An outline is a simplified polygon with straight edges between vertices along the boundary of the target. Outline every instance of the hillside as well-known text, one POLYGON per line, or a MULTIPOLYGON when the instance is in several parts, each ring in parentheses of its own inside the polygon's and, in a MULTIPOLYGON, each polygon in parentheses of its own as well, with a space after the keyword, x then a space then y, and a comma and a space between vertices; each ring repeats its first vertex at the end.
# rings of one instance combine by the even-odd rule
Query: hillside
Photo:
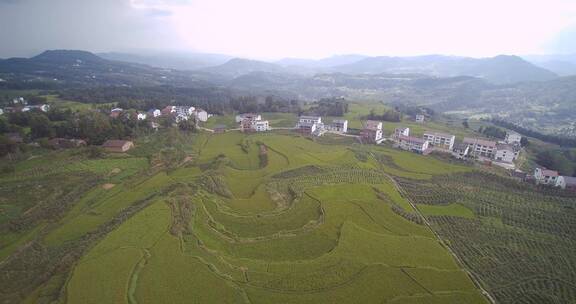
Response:
POLYGON ((14 172, 0 174, 0 194, 5 212, 0 217, 0 273, 11 273, 0 277, 0 300, 4 302, 28 302, 63 301, 71 303, 190 303, 333 303, 335 298, 344 303, 380 303, 402 298, 401 303, 490 303, 472 281, 473 277, 499 303, 518 301, 530 303, 568 303, 576 298, 570 290, 574 268, 574 238, 570 232, 576 218, 571 197, 557 195, 463 163, 450 163, 437 158, 399 151, 385 146, 361 145, 352 138, 327 135, 314 141, 290 132, 247 134, 231 131, 223 134, 179 132, 172 128, 136 138, 136 148, 122 155, 105 154, 94 158, 84 149, 54 151, 34 150, 14 164, 14 172))
POLYGON ((203 69, 204 72, 208 72, 233 78, 255 72, 282 73, 288 72, 282 67, 276 64, 262 61, 253 60, 238 58, 234 58, 221 65, 210 67, 203 69))

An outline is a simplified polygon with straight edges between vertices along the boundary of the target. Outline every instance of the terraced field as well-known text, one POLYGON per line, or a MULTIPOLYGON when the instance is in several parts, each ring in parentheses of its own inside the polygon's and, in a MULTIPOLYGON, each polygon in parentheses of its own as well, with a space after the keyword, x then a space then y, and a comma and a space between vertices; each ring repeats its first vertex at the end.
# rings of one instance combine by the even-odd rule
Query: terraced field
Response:
POLYGON ((573 300, 574 262, 569 250, 573 244, 573 210, 566 209, 574 199, 553 193, 521 194, 524 189, 479 172, 469 166, 447 163, 437 159, 336 138, 311 139, 287 133, 245 134, 230 132, 222 134, 164 133, 138 139, 136 149, 125 155, 88 159, 70 151, 47 154, 19 163, 15 173, 0 177, 9 186, 0 188, 4 213, 0 219, 2 232, 0 252, 0 299, 7 302, 48 303, 480 303, 490 303, 480 286, 501 303, 517 303, 514 297, 528 303, 568 303, 573 300), (17 185, 37 186, 44 183, 37 194, 26 192, 22 186, 20 204, 7 193, 17 185), (35 207, 53 209, 56 201, 64 201, 70 200, 46 218, 32 217, 35 207), (558 224, 541 224, 546 210, 557 219, 558 224), (554 249, 552 254, 544 253, 544 245, 554 249), (564 266, 545 272, 544 266, 564 266), (480 186, 488 184, 490 191, 481 192, 480 186), (530 289, 543 293, 538 299, 530 289), (529 209, 521 202, 530 198, 529 209))

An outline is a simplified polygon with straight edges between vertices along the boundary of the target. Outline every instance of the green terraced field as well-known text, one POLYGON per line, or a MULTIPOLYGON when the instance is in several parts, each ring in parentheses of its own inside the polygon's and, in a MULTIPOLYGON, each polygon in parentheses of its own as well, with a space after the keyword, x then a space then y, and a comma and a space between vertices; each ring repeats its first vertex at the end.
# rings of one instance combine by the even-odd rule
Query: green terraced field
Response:
MULTIPOLYGON (((12 223, 1 227, 0 270, 5 275, 0 278, 0 299, 7 302, 56 303, 475 303, 490 303, 476 283, 500 300, 525 287, 497 288, 497 277, 505 281, 510 275, 490 273, 496 259, 506 259, 507 255, 481 243, 469 251, 471 244, 497 229, 508 232, 522 246, 530 246, 518 230, 507 230, 510 223, 520 223, 519 227, 553 235, 564 244, 556 251, 568 264, 566 236, 548 226, 530 226, 529 222, 507 215, 503 200, 512 199, 514 208, 522 208, 520 191, 508 192, 497 184, 480 196, 477 188, 483 175, 469 166, 450 164, 438 159, 337 138, 312 139, 289 133, 243 134, 239 132, 186 134, 168 131, 137 139, 137 148, 120 158, 109 155, 99 159, 88 159, 80 153, 61 151, 46 154, 18 163, 15 174, 0 176, 7 184, 0 187, 1 221, 12 223), (60 201, 68 202, 50 217, 32 217, 36 208, 54 209, 60 201), (478 233, 467 230, 465 223, 476 225, 478 233), (19 189, 20 195, 8 196, 11 188, 19 189), (494 260, 482 260, 479 251, 494 260), (38 192, 25 192, 30 187, 38 187, 38 192), (461 264, 453 255, 454 251, 465 263, 461 264), (470 237, 467 244, 458 232, 470 237), (499 203, 498 208, 489 204, 492 199, 499 203), (459 230, 452 230, 447 223, 453 223, 459 230), (27 270, 16 272, 22 264, 27 270), (462 189, 471 190, 462 196, 462 189)), ((559 295, 571 300, 568 285, 540 285, 526 281, 527 286, 550 286, 551 297, 559 295)), ((557 210, 553 202, 566 202, 569 198, 552 199, 541 193, 548 209, 557 210)), ((279 115, 269 119, 281 124, 292 118, 279 115)), ((572 227, 570 218, 562 217, 565 227, 572 227)))

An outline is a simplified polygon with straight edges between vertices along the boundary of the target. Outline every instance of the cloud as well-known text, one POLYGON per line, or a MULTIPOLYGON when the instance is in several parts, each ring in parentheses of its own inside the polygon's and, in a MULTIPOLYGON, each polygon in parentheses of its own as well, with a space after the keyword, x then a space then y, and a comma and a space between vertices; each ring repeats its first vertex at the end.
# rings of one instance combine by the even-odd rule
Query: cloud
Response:
POLYGON ((180 40, 175 34, 168 18, 172 11, 158 8, 135 9, 128 0, 100 0, 96 1, 88 0, 26 0, 18 1, 17 5, 4 6, 0 12, 0 57, 7 57, 40 52, 46 49, 81 49, 95 51, 103 51, 153 48, 181 48, 180 40))

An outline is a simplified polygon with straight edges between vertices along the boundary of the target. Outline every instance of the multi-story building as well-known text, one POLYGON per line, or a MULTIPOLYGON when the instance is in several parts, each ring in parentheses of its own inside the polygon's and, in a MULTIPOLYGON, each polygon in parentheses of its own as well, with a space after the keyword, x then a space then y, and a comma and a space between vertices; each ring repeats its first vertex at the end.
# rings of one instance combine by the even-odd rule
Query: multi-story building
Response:
POLYGON ((508 144, 497 144, 495 156, 495 160, 498 161, 509 163, 511 163, 515 160, 517 155, 513 146, 508 144))
POLYGON ((369 120, 363 123, 363 130, 361 131, 361 135, 362 139, 368 142, 377 143, 378 143, 382 142, 383 138, 382 122, 369 120))
POLYGON ((455 136, 451 134, 450 134, 428 131, 424 133, 423 138, 424 139, 429 141, 431 145, 432 145, 436 148, 438 148, 450 151, 454 148, 453 147, 455 140, 455 136))
POLYGON ((325 132, 324 128, 324 124, 322 122, 321 117, 317 116, 300 116, 296 128, 300 133, 305 134, 320 136, 325 132))
POLYGON ((250 113, 244 113, 242 114, 236 115, 235 119, 236 121, 236 123, 240 123, 244 120, 246 119, 257 120, 262 120, 261 116, 260 114, 250 113))
POLYGON ((337 120, 333 120, 332 123, 327 126, 327 128, 331 131, 343 133, 345 133, 347 132, 348 120, 344 120, 336 119, 337 120))
POLYGON ((418 123, 424 123, 425 119, 425 116, 422 114, 417 114, 415 117, 415 121, 418 123))
POLYGON ((556 186, 557 180, 559 175, 557 171, 545 169, 546 168, 536 168, 534 172, 534 177, 536 184, 540 184, 547 185, 556 186))
POLYGON ((464 138, 463 143, 470 147, 470 151, 469 153, 473 156, 478 157, 482 156, 483 157, 494 158, 496 151, 496 142, 482 139, 472 138, 464 138))
POLYGON ((470 147, 466 144, 461 143, 457 143, 453 145, 452 154, 455 158, 460 159, 464 159, 469 155, 470 147))
POLYGON ((398 127, 400 128, 396 128, 393 135, 393 139, 396 140, 401 136, 410 136, 410 129, 407 127, 398 127))
POLYGON ((520 145, 522 136, 520 134, 513 132, 508 132, 506 133, 505 142, 508 144, 515 144, 520 145))
POLYGON ((429 149, 429 141, 420 138, 400 135, 398 138, 398 145, 401 149, 418 153, 423 154, 427 154, 429 149))

